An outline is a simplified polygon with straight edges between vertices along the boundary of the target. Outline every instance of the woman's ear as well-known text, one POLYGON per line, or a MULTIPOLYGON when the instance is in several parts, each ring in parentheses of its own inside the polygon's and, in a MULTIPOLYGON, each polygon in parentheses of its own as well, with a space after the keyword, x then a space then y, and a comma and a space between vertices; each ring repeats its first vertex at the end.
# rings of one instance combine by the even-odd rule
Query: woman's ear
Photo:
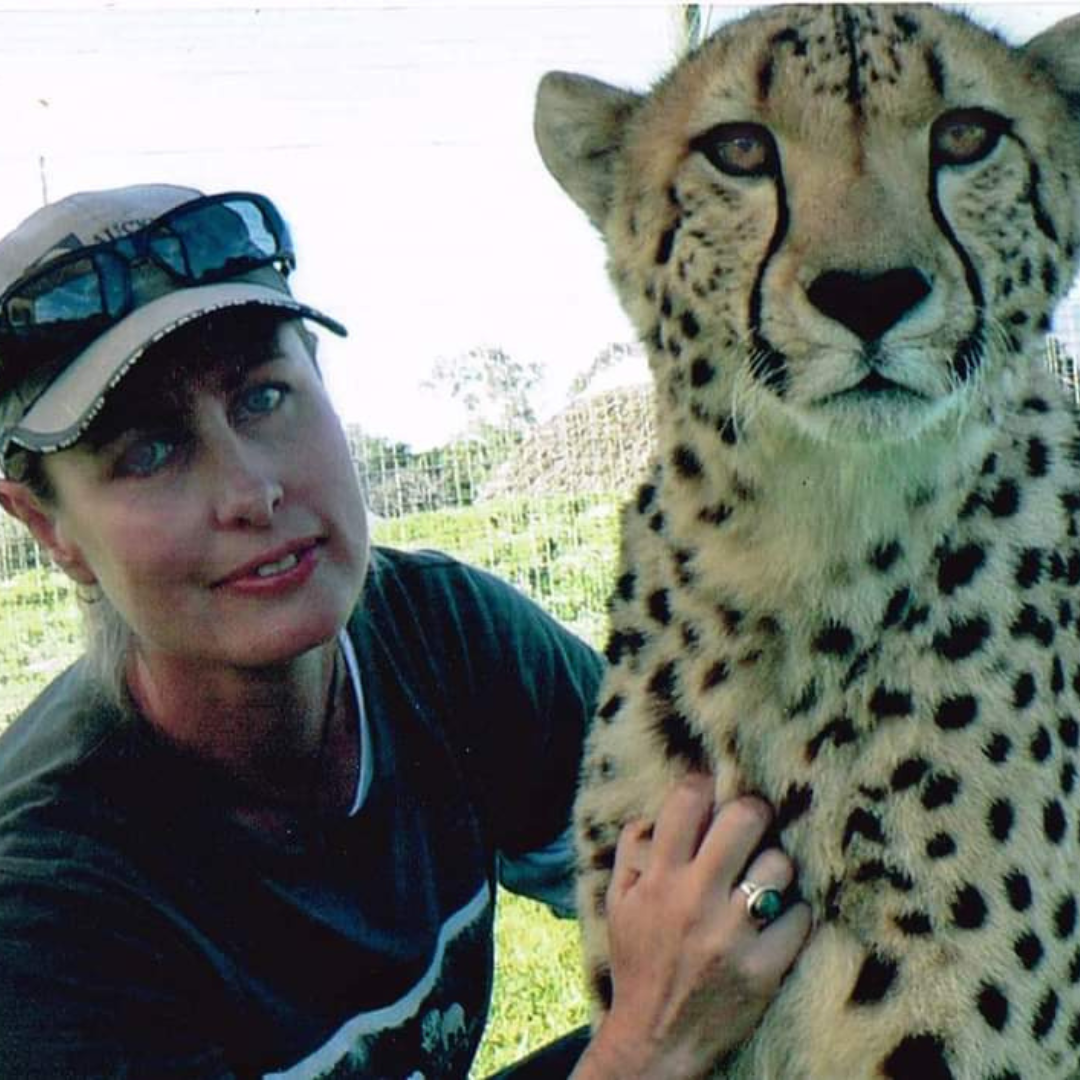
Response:
POLYGON ((78 545, 66 539, 58 523, 55 512, 41 501, 25 484, 0 478, 0 508, 23 523, 62 570, 78 584, 91 585, 96 583, 96 578, 85 561, 78 545))

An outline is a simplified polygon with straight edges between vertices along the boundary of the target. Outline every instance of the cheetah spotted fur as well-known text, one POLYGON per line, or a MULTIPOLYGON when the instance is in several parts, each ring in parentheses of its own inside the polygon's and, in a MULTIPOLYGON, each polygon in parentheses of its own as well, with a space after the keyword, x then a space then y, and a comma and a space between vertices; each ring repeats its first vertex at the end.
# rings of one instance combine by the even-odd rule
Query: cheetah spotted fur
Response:
POLYGON ((626 820, 653 817, 673 781, 692 770, 713 770, 721 797, 758 790, 775 805, 778 838, 794 859, 817 925, 807 948, 752 1038, 713 1073, 736 1078, 1035 1080, 1080 1076, 1080 440, 1077 412, 1044 361, 1052 312, 1076 275, 1080 242, 1080 18, 1066 20, 1019 48, 957 15, 928 6, 805 6, 765 9, 722 28, 644 96, 583 77, 551 72, 540 84, 535 130, 546 165, 604 236, 612 281, 648 350, 655 383, 658 439, 648 478, 624 513, 620 575, 613 595, 606 681, 585 758, 575 818, 585 954, 599 1018, 612 995, 603 910, 617 834, 626 820))

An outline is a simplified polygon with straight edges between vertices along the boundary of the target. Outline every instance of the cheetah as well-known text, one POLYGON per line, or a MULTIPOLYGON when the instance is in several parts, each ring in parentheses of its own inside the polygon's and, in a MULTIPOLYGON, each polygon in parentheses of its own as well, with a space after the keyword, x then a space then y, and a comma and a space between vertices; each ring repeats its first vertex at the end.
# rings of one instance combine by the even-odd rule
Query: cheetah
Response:
POLYGON ((546 166, 604 237, 611 281, 649 353, 658 433, 647 476, 622 515, 620 571, 612 593, 607 676, 584 757, 575 821, 585 962, 598 1019, 612 995, 603 908, 617 834, 627 820, 653 817, 674 781, 691 771, 712 771, 720 798, 760 791, 776 806, 775 831, 796 864, 817 925, 806 949, 750 1040, 717 1066, 712 1076, 789 1080, 1066 1078, 1080 1076, 1080 431, 1077 410, 1044 360, 1052 316, 1080 262, 1080 18, 1068 18, 1019 48, 960 15, 930 6, 811 5, 764 9, 721 28, 644 95, 564 72, 547 73, 538 90, 535 133, 546 166))

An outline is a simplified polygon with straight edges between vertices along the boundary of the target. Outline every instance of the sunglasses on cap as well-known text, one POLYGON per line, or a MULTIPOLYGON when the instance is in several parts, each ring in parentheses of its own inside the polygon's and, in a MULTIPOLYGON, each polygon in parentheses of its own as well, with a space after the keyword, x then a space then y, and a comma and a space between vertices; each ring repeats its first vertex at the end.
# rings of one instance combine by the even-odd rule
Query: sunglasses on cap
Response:
POLYGON ((95 338, 153 297, 137 298, 133 275, 139 263, 149 263, 167 273, 180 287, 209 284, 272 265, 286 274, 296 266, 289 228, 269 199, 254 193, 236 192, 199 197, 173 208, 144 227, 129 234, 56 257, 17 281, 0 298, 0 385, 14 383, 34 359, 56 359, 56 350, 61 349, 70 357, 85 349, 95 338))

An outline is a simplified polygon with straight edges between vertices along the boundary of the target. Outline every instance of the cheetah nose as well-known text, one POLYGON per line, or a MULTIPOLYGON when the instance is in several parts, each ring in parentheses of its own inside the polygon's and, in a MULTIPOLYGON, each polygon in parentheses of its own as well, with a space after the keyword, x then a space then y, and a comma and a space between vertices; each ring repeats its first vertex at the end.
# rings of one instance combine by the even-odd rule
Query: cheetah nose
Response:
POLYGON ((880 338, 930 294, 931 287, 923 272, 911 267, 890 270, 880 274, 869 274, 844 271, 827 271, 818 276, 807 289, 807 295, 813 305, 829 318, 839 322, 864 341, 869 342, 880 338))

